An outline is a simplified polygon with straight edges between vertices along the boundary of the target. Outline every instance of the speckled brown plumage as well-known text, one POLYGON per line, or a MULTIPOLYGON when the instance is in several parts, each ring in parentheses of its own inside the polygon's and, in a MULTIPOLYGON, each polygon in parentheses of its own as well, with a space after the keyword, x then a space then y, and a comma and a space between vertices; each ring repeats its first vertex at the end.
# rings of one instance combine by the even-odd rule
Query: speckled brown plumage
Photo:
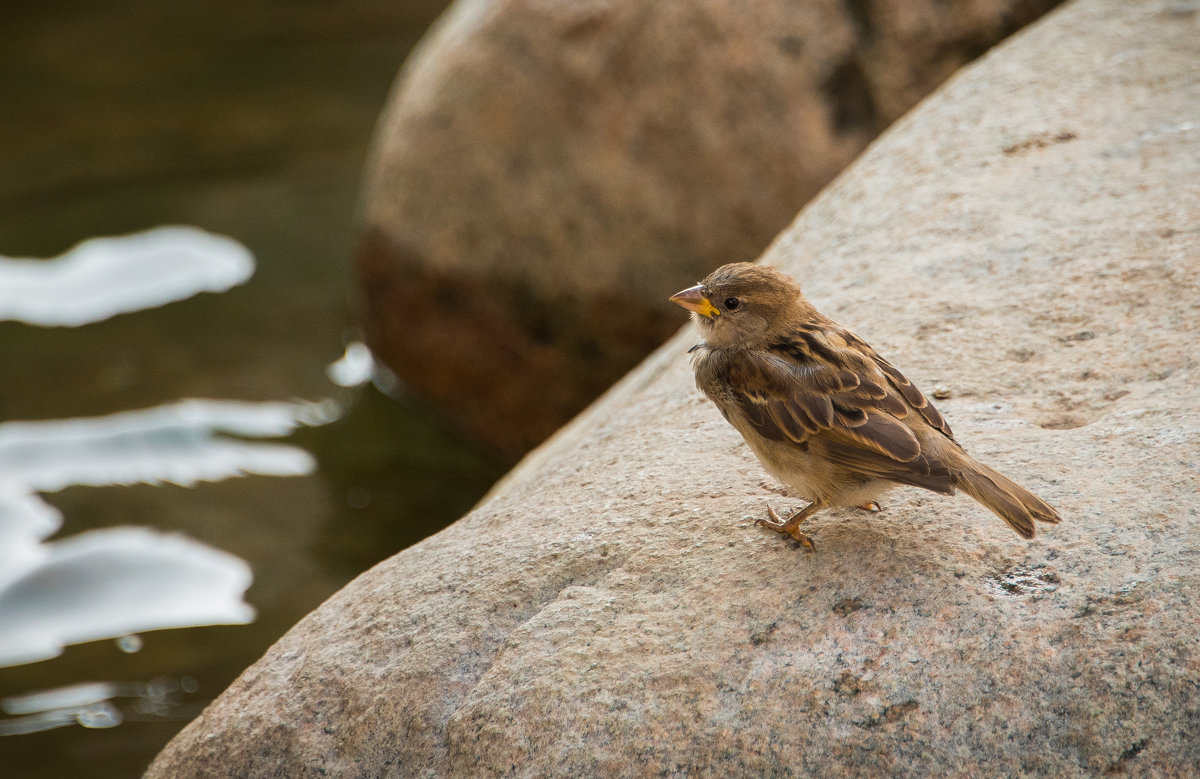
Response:
POLYGON ((816 511, 830 506, 869 505, 893 485, 909 485, 952 496, 960 488, 1006 521, 1020 536, 1032 538, 1036 521, 1056 523, 1061 519, 1051 506, 996 471, 970 457, 957 442, 946 420, 914 384, 858 337, 813 309, 790 278, 772 268, 737 262, 715 270, 701 284, 678 293, 670 299, 691 311, 705 339, 692 349, 696 383, 741 434, 767 470, 813 503, 783 522, 773 513, 759 523, 790 535, 811 548, 812 544, 799 525, 816 511))

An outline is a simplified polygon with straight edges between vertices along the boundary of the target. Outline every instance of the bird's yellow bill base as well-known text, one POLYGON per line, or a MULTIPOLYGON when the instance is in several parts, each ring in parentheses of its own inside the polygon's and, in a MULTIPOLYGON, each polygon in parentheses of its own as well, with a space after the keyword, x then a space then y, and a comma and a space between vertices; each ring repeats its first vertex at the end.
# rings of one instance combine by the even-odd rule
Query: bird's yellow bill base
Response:
POLYGON ((678 292, 667 300, 675 303, 688 310, 711 319, 719 315, 719 311, 704 294, 702 284, 678 292))

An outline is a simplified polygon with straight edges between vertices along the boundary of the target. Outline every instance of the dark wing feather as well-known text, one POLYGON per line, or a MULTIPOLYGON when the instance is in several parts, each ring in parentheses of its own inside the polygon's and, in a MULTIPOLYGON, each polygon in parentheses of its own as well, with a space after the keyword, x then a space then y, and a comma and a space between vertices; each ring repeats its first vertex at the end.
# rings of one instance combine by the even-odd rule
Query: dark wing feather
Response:
POLYGON ((915 459, 901 463, 890 457, 843 440, 827 439, 820 442, 819 447, 820 453, 831 462, 851 469, 864 475, 882 478, 950 495, 955 492, 953 477, 948 467, 944 462, 921 453, 915 459))
POLYGON ((770 399, 766 405, 766 410, 773 426, 787 438, 796 441, 805 440, 810 433, 811 420, 797 416, 797 411, 802 410, 776 399, 770 399))
POLYGON ((850 399, 837 398, 833 402, 833 406, 836 420, 843 426, 849 428, 857 428, 867 424, 868 418, 866 410, 850 403, 850 399))
POLYGON ((857 377, 850 372, 827 369, 814 365, 796 366, 788 359, 761 352, 743 352, 727 366, 728 385, 733 389, 733 397, 746 419, 764 435, 774 440, 804 443, 813 435, 831 426, 839 414, 831 400, 831 396, 839 396, 857 386, 857 377))
POLYGON ((827 396, 817 395, 810 393, 797 393, 792 396, 792 404, 788 407, 793 415, 803 414, 805 429, 811 432, 830 427, 834 418, 833 407, 827 396))
POLYGON ((721 361, 731 397, 744 419, 766 438, 812 448, 834 462, 864 474, 945 492, 954 490, 947 466, 926 456, 909 425, 903 421, 913 410, 949 436, 944 420, 912 384, 853 335, 830 323, 817 327, 801 327, 766 350, 744 351, 721 361))
POLYGON ((911 430, 901 422, 886 414, 868 414, 866 423, 852 431, 860 441, 894 460, 906 463, 915 460, 921 453, 921 447, 911 430))
POLYGON ((953 432, 944 418, 932 403, 928 401, 921 391, 913 384, 897 369, 885 360, 876 355, 876 360, 879 367, 888 377, 892 386, 902 393, 908 404, 918 411, 929 424, 940 431, 950 439, 954 440, 953 432))
POLYGON ((848 343, 852 344, 869 357, 886 377, 888 384, 902 397, 906 405, 917 411, 930 425, 939 430, 950 439, 954 440, 953 432, 943 416, 915 385, 910 382, 897 368, 880 356, 868 345, 852 333, 846 332, 845 335, 848 343))
POLYGON ((744 357, 724 364, 728 385, 732 390, 732 399, 743 417, 763 435, 772 440, 802 444, 815 434, 831 425, 836 414, 829 396, 848 389, 856 379, 852 374, 819 370, 792 370, 786 361, 766 355, 757 355, 747 352, 744 357))

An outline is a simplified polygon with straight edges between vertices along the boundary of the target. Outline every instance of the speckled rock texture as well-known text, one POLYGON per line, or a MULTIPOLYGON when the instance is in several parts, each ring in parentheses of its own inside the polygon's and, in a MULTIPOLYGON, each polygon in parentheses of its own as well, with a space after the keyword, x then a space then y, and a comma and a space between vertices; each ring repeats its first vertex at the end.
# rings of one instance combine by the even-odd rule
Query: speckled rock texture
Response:
POLYGON ((674 2, 655 0, 459 0, 410 61, 392 91, 367 168, 362 225, 354 266, 363 328, 376 355, 403 379, 408 388, 473 439, 515 460, 571 418, 678 328, 678 312, 665 302, 663 290, 700 277, 717 264, 755 258, 806 202, 889 124, 958 68, 1059 0, 790 0, 674 2))
POLYGON ((685 353, 695 334, 681 333, 526 460, 462 521, 365 573, 300 623, 162 752, 149 776, 991 776, 1192 775, 1200 761, 1200 520, 1197 514, 1200 459, 1200 8, 1178 0, 1076 0, 967 68, 889 132, 799 216, 763 258, 798 276, 815 304, 862 335, 939 401, 967 449, 1055 503, 1065 520, 1026 543, 970 499, 898 489, 880 514, 830 510, 805 527, 818 545, 815 555, 752 523, 769 504, 788 509, 800 501, 779 495, 736 434, 694 388, 685 353))

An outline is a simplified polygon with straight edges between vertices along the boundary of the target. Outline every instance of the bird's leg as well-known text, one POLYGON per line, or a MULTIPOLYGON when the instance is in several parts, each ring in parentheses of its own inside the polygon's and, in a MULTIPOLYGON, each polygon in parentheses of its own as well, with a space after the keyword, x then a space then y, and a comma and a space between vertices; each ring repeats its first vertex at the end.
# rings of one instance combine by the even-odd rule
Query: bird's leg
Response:
POLYGON ((754 524, 767 527, 777 532, 787 534, 809 549, 815 551, 815 546, 811 539, 800 530, 800 525, 809 517, 825 506, 823 504, 815 501, 804 508, 794 513, 785 521, 781 520, 776 512, 769 505, 767 509, 770 519, 758 519, 754 524))
POLYGON ((856 508, 873 513, 877 513, 883 510, 881 506, 877 501, 872 500, 857 505, 856 508))

